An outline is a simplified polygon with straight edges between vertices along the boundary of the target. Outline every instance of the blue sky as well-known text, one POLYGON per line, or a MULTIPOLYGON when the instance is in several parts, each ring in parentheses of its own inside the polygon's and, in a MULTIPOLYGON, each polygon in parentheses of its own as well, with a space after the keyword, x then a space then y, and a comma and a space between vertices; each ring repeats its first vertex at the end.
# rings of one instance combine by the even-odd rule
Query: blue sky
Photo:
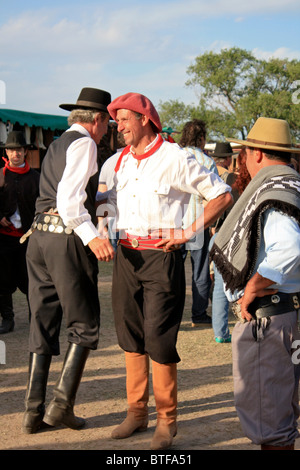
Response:
POLYGON ((0 104, 1 108, 16 109, 41 113, 58 114, 69 114, 58 107, 60 103, 75 103, 82 87, 89 86, 109 90, 113 98, 131 91, 145 94, 157 105, 162 101, 178 99, 187 103, 198 102, 195 90, 184 85, 188 78, 186 71, 198 55, 208 51, 219 52, 222 48, 239 47, 253 52, 257 57, 266 59, 274 57, 300 60, 300 0, 255 0, 243 2, 239 0, 193 0, 175 1, 153 0, 149 3, 141 0, 114 1, 88 0, 84 2, 75 0, 13 1, 0 4, 0 79, 5 85, 5 103, 0 104))

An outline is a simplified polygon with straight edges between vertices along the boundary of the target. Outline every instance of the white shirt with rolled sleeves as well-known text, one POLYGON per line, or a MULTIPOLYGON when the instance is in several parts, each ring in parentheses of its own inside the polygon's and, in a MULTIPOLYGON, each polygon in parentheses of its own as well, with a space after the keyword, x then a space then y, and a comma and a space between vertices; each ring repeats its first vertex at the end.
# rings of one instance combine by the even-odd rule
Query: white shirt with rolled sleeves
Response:
POLYGON ((174 143, 164 142, 156 152, 148 157, 141 160, 139 165, 137 160, 130 152, 123 157, 120 167, 116 174, 116 182, 109 194, 108 203, 116 207, 117 215, 117 228, 131 235, 140 236, 148 236, 150 232, 154 236, 156 229, 181 229, 183 217, 187 209, 191 194, 199 195, 204 199, 209 201, 226 192, 230 192, 231 188, 223 182, 219 176, 209 171, 198 163, 194 156, 174 143))
POLYGON ((97 146, 87 130, 79 124, 73 124, 68 131, 77 131, 84 135, 84 137, 76 140, 68 147, 66 158, 66 166, 61 180, 58 185, 57 194, 57 206, 58 212, 62 218, 65 225, 73 229, 76 234, 80 237, 85 246, 93 239, 99 236, 99 232, 91 220, 91 217, 84 205, 87 196, 85 189, 90 178, 98 171, 97 156, 97 146))

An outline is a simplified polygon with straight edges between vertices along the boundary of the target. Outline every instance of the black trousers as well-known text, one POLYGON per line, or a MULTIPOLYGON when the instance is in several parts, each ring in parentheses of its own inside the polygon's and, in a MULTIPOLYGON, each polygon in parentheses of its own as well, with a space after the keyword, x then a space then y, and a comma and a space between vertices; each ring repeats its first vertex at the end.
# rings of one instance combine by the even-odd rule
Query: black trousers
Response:
POLYGON ((13 294, 18 287, 21 292, 27 295, 28 291, 28 277, 26 263, 26 253, 27 243, 21 244, 19 242, 19 237, 16 237, 0 234, 0 295, 13 294))
POLYGON ((184 265, 180 250, 168 253, 158 250, 136 251, 119 245, 114 263, 112 295, 112 300, 117 336, 120 347, 125 351, 143 354, 148 353, 151 359, 159 363, 176 363, 181 361, 176 349, 177 338, 183 312, 185 300, 185 278, 184 265))
POLYGON ((92 349, 96 349, 98 344, 100 320, 100 308, 97 285, 98 263, 96 258, 89 248, 84 246, 79 238, 74 234, 68 235, 36 231, 30 237, 27 252, 27 263, 29 279, 29 301, 31 309, 31 319, 29 343, 30 352, 55 355, 60 354, 59 339, 61 324, 63 314, 67 330, 68 341, 92 349))

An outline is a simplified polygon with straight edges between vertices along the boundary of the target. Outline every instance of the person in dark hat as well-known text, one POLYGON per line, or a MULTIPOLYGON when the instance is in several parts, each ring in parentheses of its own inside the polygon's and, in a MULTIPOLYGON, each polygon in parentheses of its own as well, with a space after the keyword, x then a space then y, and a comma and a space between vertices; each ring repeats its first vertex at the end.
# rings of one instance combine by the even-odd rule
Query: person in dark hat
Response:
POLYGON ((31 226, 35 212, 35 204, 39 191, 39 173, 30 167, 26 160, 27 146, 23 133, 19 131, 13 131, 8 134, 7 140, 4 146, 7 158, 3 157, 5 165, 0 171, 0 295, 0 313, 2 317, 2 324, 0 328, 0 334, 12 332, 14 328, 13 294, 18 287, 28 298, 28 278, 26 264, 26 255, 27 243, 20 244, 20 240, 23 235, 31 226))
POLYGON ((36 203, 36 215, 30 236, 27 257, 29 280, 29 299, 32 313, 29 340, 30 359, 29 366, 29 377, 25 402, 25 411, 22 428, 24 433, 35 433, 45 423, 51 426, 64 425, 73 429, 78 429, 85 425, 84 419, 75 417, 73 408, 77 391, 89 352, 97 347, 99 335, 100 313, 97 285, 98 259, 109 261, 113 258, 114 250, 105 235, 101 236, 96 227, 97 221, 95 202, 99 173, 97 162, 97 145, 106 132, 109 119, 107 107, 111 100, 110 93, 95 88, 83 88, 75 104, 61 104, 61 108, 71 111, 68 121, 71 127, 50 145, 41 167, 40 194, 36 203), (48 374, 52 356, 60 354, 59 338, 62 315, 64 315, 67 331, 68 347, 60 376, 54 388, 54 397, 45 411, 45 399, 48 374))
POLYGON ((115 169, 114 186, 111 190, 108 201, 117 209, 117 227, 120 237, 114 264, 112 294, 113 308, 118 341, 125 354, 128 409, 126 418, 112 433, 112 438, 119 439, 130 437, 135 431, 146 431, 148 422, 149 376, 150 358, 152 362, 152 381, 157 413, 157 426, 151 442, 151 450, 165 449, 170 446, 177 431, 177 364, 180 360, 176 347, 177 336, 183 312, 185 296, 185 282, 184 267, 180 246, 212 222, 231 202, 230 189, 219 177, 200 165, 192 154, 182 149, 176 144, 164 141, 160 134, 162 129, 159 116, 152 102, 146 97, 138 93, 128 93, 115 99, 108 107, 111 117, 118 123, 118 131, 123 134, 126 146, 119 156, 115 169), (182 231, 182 219, 192 193, 200 194, 209 200, 204 212, 204 222, 201 215, 193 225, 182 231))
MULTIPOLYGON (((212 325, 214 333, 214 338, 217 343, 227 343, 231 342, 231 338, 228 321, 229 307, 229 303, 225 295, 223 287, 223 281, 221 275, 215 267, 214 263, 212 263, 213 280, 212 301, 212 325)), ((236 174, 229 169, 232 164, 232 158, 238 152, 234 152, 230 143, 228 142, 220 142, 215 145, 214 151, 211 156, 215 162, 219 175, 225 183, 232 187, 236 179, 236 174)), ((222 214, 211 229, 212 236, 209 243, 209 250, 212 245, 215 238, 231 208, 230 208, 222 214)), ((238 196, 237 191, 232 190, 232 195, 235 203, 238 196)))
POLYGON ((231 210, 216 237, 211 252, 211 256, 224 280, 227 297, 237 318, 232 334, 233 373, 235 406, 245 435, 263 450, 293 450, 299 434, 297 422, 299 415, 299 382, 300 370, 299 351, 300 337, 297 322, 300 306, 300 175, 290 165, 292 152, 299 153, 300 149, 293 146, 288 122, 281 119, 259 117, 245 140, 226 139, 246 147, 246 166, 252 179, 231 210))
POLYGON ((227 142, 219 142, 221 143, 216 143, 214 150, 212 154, 212 157, 219 168, 219 173, 221 177, 222 173, 228 171, 232 163, 232 157, 238 153, 232 149, 231 143, 227 142))

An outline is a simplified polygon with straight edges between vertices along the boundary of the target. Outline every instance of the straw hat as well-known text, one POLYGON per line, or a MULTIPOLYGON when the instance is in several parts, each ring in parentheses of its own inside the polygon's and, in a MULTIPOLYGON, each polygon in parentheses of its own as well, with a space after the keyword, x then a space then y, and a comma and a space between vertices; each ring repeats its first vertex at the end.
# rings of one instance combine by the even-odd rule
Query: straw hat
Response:
POLYGON ((248 135, 246 140, 226 139, 228 141, 255 148, 280 151, 285 152, 300 153, 300 148, 293 147, 291 137, 289 125, 285 120, 261 117, 258 118, 248 135))

